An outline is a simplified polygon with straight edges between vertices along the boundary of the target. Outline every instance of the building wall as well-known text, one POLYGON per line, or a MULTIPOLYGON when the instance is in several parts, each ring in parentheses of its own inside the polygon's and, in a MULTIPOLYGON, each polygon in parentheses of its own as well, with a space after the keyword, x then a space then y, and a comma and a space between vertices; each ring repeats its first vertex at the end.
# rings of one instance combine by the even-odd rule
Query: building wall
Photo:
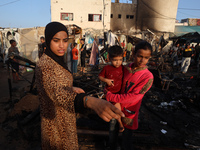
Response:
POLYGON ((178 5, 179 0, 138 0, 137 3, 138 3, 137 12, 137 29, 144 30, 148 29, 156 31, 167 32, 174 32, 176 18, 178 5))
POLYGON ((136 11, 136 6, 135 4, 119 3, 112 3, 111 6, 111 24, 110 22, 111 29, 112 31, 116 31, 120 30, 122 32, 126 34, 128 34, 129 31, 131 27, 134 27, 135 29, 136 11), (121 19, 120 17, 119 15, 121 15, 121 19))
POLYGON ((19 43, 18 47, 20 51, 21 55, 22 56, 29 59, 34 62, 37 62, 38 60, 38 45, 40 42, 40 37, 43 36, 44 36, 44 29, 46 28, 42 27, 37 27, 39 28, 25 28, 19 29, 18 34, 19 32, 20 37, 19 39, 19 43))
POLYGON ((187 23, 189 27, 190 26, 200 26, 200 19, 194 18, 186 18, 188 19, 183 19, 182 18, 181 23, 187 23))
POLYGON ((24 57, 34 62, 37 62, 38 60, 38 45, 40 42, 40 37, 43 36, 44 36, 44 27, 39 27, 37 28, 23 28, 13 29, 11 28, 0 30, 2 37, 1 36, 4 48, 3 46, 2 48, 2 52, 5 52, 5 61, 7 58, 8 50, 11 45, 10 45, 9 41, 12 39, 14 39, 17 43, 16 47, 17 46, 20 53, 20 56, 24 57), (13 34, 10 34, 14 32, 14 36, 13 34))
POLYGON ((110 30, 110 20, 111 4, 111 0, 72 0, 68 1, 64 0, 51 0, 51 17, 52 21, 58 21, 66 25, 71 24, 75 24, 82 28, 83 30, 87 30, 87 28, 99 30, 104 30, 102 29, 109 30, 110 30), (90 14, 101 15, 101 19, 102 18, 100 21, 88 21, 88 15, 90 14), (61 20, 61 13, 72 13, 73 16, 73 20, 61 20), (105 5, 105 10, 104 8, 105 5), (104 27, 103 25, 104 23, 104 27))

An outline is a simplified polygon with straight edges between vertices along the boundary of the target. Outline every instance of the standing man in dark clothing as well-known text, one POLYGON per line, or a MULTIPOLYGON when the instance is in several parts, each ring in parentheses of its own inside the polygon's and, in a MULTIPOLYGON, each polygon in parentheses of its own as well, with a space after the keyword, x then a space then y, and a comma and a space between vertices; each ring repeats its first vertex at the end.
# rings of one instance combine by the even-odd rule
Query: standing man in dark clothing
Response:
POLYGON ((197 43, 197 45, 195 47, 195 63, 196 65, 199 61, 200 47, 199 43, 197 43))
POLYGON ((187 45, 186 46, 186 47, 183 51, 183 56, 181 66, 181 72, 184 74, 187 72, 190 65, 192 55, 193 56, 194 55, 192 51, 192 48, 190 48, 190 44, 189 44, 187 45))
POLYGON ((82 45, 80 50, 81 52, 81 71, 84 72, 85 72, 85 65, 86 51, 86 47, 85 40, 83 39, 81 39, 81 43, 82 45))

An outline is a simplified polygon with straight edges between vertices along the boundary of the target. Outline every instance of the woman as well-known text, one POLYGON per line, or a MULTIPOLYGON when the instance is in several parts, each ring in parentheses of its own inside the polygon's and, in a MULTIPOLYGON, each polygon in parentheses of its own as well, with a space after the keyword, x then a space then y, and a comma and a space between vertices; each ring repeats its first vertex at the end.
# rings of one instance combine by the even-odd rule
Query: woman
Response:
POLYGON ((69 149, 78 150, 78 144, 76 126, 76 119, 75 112, 84 112, 84 108, 90 108, 94 110, 101 118, 108 122, 113 118, 119 119, 119 115, 123 116, 124 114, 116 108, 110 103, 100 99, 92 97, 86 95, 82 89, 73 86, 73 78, 65 63, 63 57, 68 45, 68 35, 67 28, 63 24, 56 22, 52 22, 46 25, 45 32, 46 44, 47 48, 45 52, 42 56, 37 64, 36 69, 36 82, 38 90, 40 103, 41 115, 41 126, 42 148, 47 150, 56 149, 60 150, 69 149))

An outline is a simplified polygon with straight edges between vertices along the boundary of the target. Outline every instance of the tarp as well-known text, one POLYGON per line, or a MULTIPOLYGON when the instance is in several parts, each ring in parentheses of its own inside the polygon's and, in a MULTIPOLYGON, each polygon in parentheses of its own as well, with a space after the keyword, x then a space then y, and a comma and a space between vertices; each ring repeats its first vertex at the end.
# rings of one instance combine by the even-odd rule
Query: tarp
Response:
POLYGON ((200 26, 175 26, 175 29, 174 34, 177 36, 181 36, 188 33, 193 32, 193 33, 196 32, 200 33, 200 26))

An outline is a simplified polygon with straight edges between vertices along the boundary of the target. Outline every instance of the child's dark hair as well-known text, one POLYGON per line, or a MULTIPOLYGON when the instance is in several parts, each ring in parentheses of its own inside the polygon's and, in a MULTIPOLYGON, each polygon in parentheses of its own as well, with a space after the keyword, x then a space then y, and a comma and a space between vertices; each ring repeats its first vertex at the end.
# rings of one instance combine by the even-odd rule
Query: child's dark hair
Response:
POLYGON ((123 50, 120 46, 116 45, 112 46, 111 46, 108 51, 109 55, 109 58, 114 58, 115 57, 122 56, 123 58, 123 50))
POLYGON ((17 41, 13 40, 10 40, 11 41, 9 41, 11 45, 13 43, 17 41))
POLYGON ((150 50, 152 55, 153 50, 152 49, 152 48, 151 44, 146 41, 142 41, 140 42, 137 44, 136 44, 134 52, 136 54, 138 50, 142 49, 145 50, 150 50))
POLYGON ((39 38, 45 40, 45 38, 46 37, 42 36, 39 38))
POLYGON ((73 46, 75 47, 77 44, 78 43, 74 43, 73 46))

